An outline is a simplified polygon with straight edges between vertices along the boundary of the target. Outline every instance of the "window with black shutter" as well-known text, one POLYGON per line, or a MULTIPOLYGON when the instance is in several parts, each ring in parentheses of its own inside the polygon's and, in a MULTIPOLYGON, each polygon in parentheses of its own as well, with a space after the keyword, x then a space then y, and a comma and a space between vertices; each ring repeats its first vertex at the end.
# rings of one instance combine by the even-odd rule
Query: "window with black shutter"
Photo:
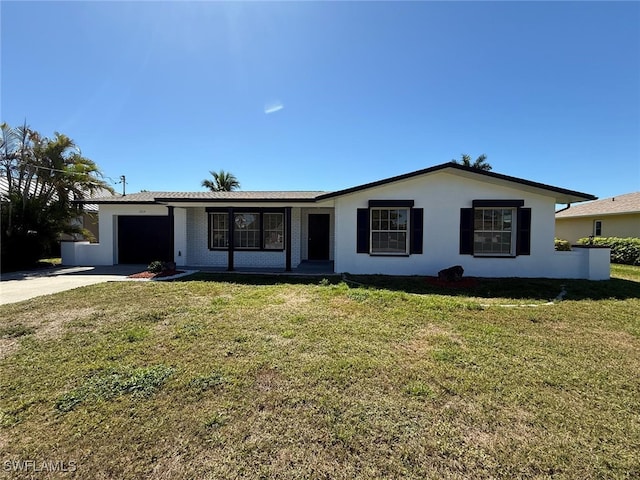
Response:
POLYGON ((421 254, 423 250, 423 208, 413 208, 413 200, 370 200, 368 208, 357 209, 357 253, 364 253, 372 255, 395 255, 406 256, 412 254, 421 254))
POLYGON ((460 213, 459 250, 461 254, 473 255, 479 257, 511 257, 530 254, 531 222, 531 208, 523 208, 524 200, 474 200, 472 208, 461 208, 460 213))

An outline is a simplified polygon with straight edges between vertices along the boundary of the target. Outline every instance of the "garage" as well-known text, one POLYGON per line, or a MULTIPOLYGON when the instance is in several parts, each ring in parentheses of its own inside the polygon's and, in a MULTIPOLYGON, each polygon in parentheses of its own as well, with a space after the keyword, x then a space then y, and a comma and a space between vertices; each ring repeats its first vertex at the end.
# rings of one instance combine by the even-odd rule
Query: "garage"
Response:
POLYGON ((167 216, 118 216, 118 264, 148 264, 154 260, 166 261, 171 260, 171 217, 167 216))

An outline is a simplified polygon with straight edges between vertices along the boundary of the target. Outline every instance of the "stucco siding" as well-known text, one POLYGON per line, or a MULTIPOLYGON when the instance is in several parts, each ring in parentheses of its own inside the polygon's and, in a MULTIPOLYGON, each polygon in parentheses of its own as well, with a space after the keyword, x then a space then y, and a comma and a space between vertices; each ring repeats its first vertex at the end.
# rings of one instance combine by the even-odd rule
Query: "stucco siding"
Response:
POLYGON ((556 232, 556 237, 567 240, 574 245, 578 239, 587 237, 594 234, 594 221, 599 220, 602 222, 602 229, 601 236, 606 237, 633 237, 640 238, 640 213, 635 214, 619 215, 608 215, 568 218, 558 218, 555 220, 556 232))
POLYGON ((361 273, 365 274, 434 275, 441 269, 454 265, 462 265, 466 275, 499 277, 522 276, 551 276, 553 272, 555 202, 552 197, 523 192, 518 189, 494 185, 441 172, 427 177, 415 178, 353 193, 336 199, 336 251, 335 268, 337 272, 361 273), (524 200, 524 206, 532 209, 531 240, 531 254, 510 258, 483 258, 459 254, 460 208, 472 207, 472 201, 482 199, 524 200), (356 212, 358 208, 367 208, 369 200, 413 200, 415 208, 424 208, 423 253, 404 257, 394 256, 383 257, 356 253, 356 212))
POLYGON ((103 265, 115 265, 118 261, 118 234, 117 230, 118 220, 118 216, 168 216, 168 210, 166 206, 158 205, 113 205, 105 204, 99 206, 99 220, 100 242, 95 244, 91 244, 91 249, 85 249, 88 253, 82 256, 82 262, 72 262, 78 264, 103 265))

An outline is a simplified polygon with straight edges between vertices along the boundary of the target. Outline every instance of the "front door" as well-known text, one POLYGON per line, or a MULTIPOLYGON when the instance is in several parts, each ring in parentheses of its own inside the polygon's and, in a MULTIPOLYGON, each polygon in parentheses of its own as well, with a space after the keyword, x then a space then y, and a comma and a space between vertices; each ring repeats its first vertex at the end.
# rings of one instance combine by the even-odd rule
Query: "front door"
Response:
POLYGON ((330 260, 330 214, 308 214, 308 260, 330 260))

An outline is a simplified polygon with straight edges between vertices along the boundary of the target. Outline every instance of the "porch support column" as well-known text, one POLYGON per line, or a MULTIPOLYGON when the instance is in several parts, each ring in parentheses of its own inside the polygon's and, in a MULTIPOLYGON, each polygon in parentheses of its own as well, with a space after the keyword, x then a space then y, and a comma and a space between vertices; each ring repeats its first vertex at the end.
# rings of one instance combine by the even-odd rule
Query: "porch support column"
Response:
POLYGON ((234 209, 229 207, 228 212, 228 264, 227 271, 233 271, 234 269, 234 209))
POLYGON ((174 206, 168 206, 169 228, 169 256, 168 261, 175 262, 175 227, 174 210, 174 206))
POLYGON ((285 226, 286 234, 285 240, 286 244, 285 255, 285 271, 290 272, 292 271, 291 260, 291 255, 292 247, 291 243, 292 235, 291 216, 292 207, 285 207, 285 226))

